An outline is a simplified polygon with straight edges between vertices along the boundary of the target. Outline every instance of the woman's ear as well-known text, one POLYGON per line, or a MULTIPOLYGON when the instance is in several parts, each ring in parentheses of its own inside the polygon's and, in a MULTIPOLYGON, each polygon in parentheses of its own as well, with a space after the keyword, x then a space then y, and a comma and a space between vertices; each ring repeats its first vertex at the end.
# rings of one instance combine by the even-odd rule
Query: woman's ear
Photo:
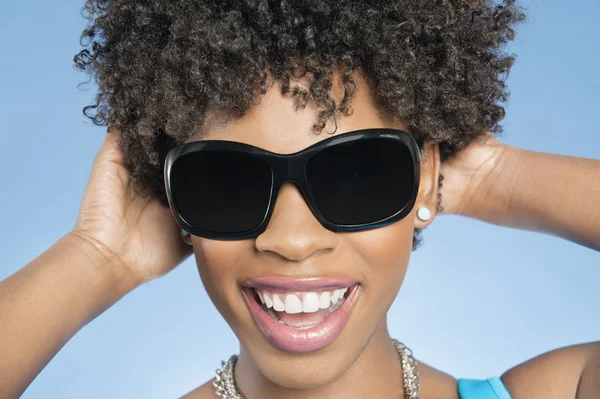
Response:
POLYGON ((433 140, 429 140, 424 145, 421 157, 421 164, 420 185, 418 194, 414 209, 415 224, 415 228, 420 229, 428 226, 433 220, 437 212, 440 164, 440 157, 439 146, 437 142, 433 140))

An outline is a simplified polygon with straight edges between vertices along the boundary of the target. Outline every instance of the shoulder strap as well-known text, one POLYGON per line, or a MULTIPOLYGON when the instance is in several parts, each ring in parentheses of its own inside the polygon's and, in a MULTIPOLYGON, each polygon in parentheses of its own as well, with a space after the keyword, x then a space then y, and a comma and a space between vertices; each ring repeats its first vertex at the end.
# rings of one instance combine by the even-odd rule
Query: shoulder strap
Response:
POLYGON ((512 399, 508 391, 499 377, 493 377, 485 380, 467 379, 458 379, 458 388, 460 399, 512 399))

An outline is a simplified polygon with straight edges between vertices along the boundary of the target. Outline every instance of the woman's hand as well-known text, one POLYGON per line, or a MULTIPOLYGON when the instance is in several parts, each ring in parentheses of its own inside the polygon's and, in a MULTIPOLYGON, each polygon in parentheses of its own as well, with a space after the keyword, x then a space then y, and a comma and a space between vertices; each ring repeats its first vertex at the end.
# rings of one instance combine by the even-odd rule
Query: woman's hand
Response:
POLYGON ((134 193, 130 186, 129 172, 124 163, 124 156, 119 144, 120 132, 116 131, 107 133, 104 141, 94 160, 93 168, 85 190, 76 224, 71 234, 78 236, 97 249, 107 260, 109 267, 116 267, 118 276, 125 273, 140 284, 161 276, 173 269, 192 253, 192 248, 181 240, 180 229, 174 219, 169 208, 163 206, 156 198, 142 198, 134 193))
POLYGON ((500 169, 505 154, 511 147, 498 141, 491 132, 487 132, 475 140, 462 150, 456 153, 441 165, 440 172, 443 176, 441 195, 442 214, 457 214, 467 216, 477 216, 480 212, 481 199, 485 197, 490 191, 494 173, 500 169))

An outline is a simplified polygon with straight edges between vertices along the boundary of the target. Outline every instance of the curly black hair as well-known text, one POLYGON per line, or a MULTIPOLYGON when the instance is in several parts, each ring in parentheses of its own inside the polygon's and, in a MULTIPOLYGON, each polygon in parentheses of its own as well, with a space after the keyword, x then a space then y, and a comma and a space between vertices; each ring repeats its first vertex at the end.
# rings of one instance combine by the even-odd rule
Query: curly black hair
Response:
MULTIPOLYGON (((267 89, 267 75, 282 83, 282 93, 293 96, 299 108, 313 100, 321 110, 313 129, 318 134, 338 112, 347 115, 352 112, 350 105, 355 89, 353 72, 360 72, 373 90, 376 103, 385 116, 404 123, 419 143, 432 138, 439 143, 442 162, 487 131, 500 135, 505 112, 500 103, 508 100, 509 93, 505 81, 516 57, 505 53, 503 46, 513 39, 515 25, 526 17, 514 0, 502 0, 499 4, 486 0, 154 0, 87 0, 81 13, 90 22, 81 35, 82 50, 74 57, 75 67, 92 75, 99 88, 94 104, 84 108, 84 114, 95 123, 122 132, 121 142, 134 187, 138 194, 157 196, 164 205, 168 204, 163 183, 163 161, 169 149, 184 142, 197 132, 209 112, 217 110, 232 118, 241 117, 267 89), (335 72, 341 73, 345 95, 339 104, 329 95, 335 72), (290 77, 308 77, 309 90, 290 84, 290 77)), ((417 228, 413 241, 413 251, 419 245, 421 232, 417 228)))

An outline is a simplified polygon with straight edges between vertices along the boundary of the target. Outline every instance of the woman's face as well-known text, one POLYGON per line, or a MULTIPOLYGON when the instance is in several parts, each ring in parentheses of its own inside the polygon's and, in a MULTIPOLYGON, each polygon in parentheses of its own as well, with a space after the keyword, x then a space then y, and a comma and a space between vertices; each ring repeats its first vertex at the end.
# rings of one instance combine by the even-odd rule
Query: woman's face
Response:
MULTIPOLYGON (((426 205, 434 214, 437 195, 437 175, 439 171, 439 154, 435 143, 426 143, 423 155, 419 196, 412 212, 402 220, 384 227, 356 232, 332 232, 323 227, 312 213, 300 192, 292 183, 283 184, 267 229, 257 238, 234 241, 213 240, 192 236, 199 273, 209 296, 241 342, 241 352, 238 368, 247 367, 276 385, 299 388, 318 387, 336 379, 353 367, 361 354, 387 336, 385 316, 401 287, 410 258, 414 228, 426 227, 425 223, 416 219, 416 208, 426 205), (352 285, 344 295, 354 294, 350 306, 342 307, 350 313, 333 334, 327 331, 325 340, 296 343, 292 350, 274 340, 267 328, 255 319, 248 302, 252 300, 243 289, 251 279, 266 278, 271 284, 280 285, 281 299, 287 290, 297 293, 297 288, 289 287, 299 281, 322 281, 328 283, 352 285)), ((318 136, 310 129, 317 119, 318 109, 310 102, 305 109, 295 110, 293 98, 280 95, 280 86, 276 84, 241 118, 224 124, 216 118, 209 117, 202 133, 202 140, 218 139, 245 143, 281 154, 295 153, 331 136, 332 122, 318 136)), ((354 111, 350 116, 338 117, 336 135, 360 129, 385 127, 406 130, 406 126, 384 120, 378 113, 367 85, 356 75, 357 89, 351 104, 354 111)), ((337 85, 331 93, 338 103, 344 93, 337 85)), ((307 291, 316 292, 320 300, 325 288, 312 286, 307 291)), ((302 323, 302 315, 292 315, 290 323, 302 323)))

